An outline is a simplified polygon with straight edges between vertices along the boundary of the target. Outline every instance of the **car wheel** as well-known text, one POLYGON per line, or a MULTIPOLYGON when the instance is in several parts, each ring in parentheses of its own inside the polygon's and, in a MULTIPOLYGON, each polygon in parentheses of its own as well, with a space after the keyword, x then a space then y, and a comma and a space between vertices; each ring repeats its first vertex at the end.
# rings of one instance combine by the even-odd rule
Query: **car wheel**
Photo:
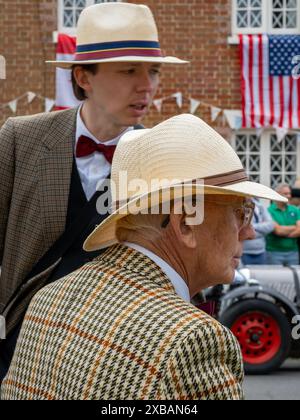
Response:
POLYGON ((266 301, 258 299, 250 299, 236 303, 222 314, 220 318, 220 322, 229 328, 237 338, 241 347, 245 368, 246 374, 266 374, 278 369, 289 355, 291 346, 291 327, 285 315, 276 305, 266 301))

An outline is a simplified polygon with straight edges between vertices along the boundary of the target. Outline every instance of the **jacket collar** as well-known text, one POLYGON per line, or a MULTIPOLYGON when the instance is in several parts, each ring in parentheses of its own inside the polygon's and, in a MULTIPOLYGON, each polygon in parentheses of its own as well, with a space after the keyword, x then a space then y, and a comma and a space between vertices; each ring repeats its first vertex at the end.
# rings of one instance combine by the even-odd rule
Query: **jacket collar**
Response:
POLYGON ((95 260, 100 262, 103 261, 108 263, 121 270, 123 269, 141 277, 145 277, 149 280, 153 282, 158 286, 175 295, 176 293, 174 286, 168 277, 157 264, 148 257, 134 249, 133 249, 121 244, 120 244, 107 248, 108 249, 95 260))

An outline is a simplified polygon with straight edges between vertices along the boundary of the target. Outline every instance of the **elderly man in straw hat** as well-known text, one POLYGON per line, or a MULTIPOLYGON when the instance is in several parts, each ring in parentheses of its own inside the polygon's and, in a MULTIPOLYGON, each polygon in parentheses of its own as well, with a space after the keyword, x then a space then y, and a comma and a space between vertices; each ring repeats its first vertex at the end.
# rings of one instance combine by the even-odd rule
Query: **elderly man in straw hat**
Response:
MULTIPOLYGON (((285 202, 279 194, 262 185, 249 182, 238 156, 226 141, 200 119, 191 115, 182 115, 172 118, 149 130, 132 131, 121 138, 113 161, 112 176, 112 213, 86 240, 84 249, 91 251, 107 248, 103 255, 68 276, 44 288, 33 299, 27 312, 11 367, 1 389, 2 399, 243 399, 243 370, 240 349, 232 333, 209 316, 192 305, 189 300, 204 288, 219 283, 231 283, 242 253, 243 241, 255 237, 251 222, 254 207, 249 197, 256 196, 285 202), (204 196, 204 221, 200 205, 204 196), (162 181, 160 186, 152 180, 162 181)), ((98 202, 98 209, 103 211, 102 204, 98 202)))
POLYGON ((96 186, 110 176, 112 156, 121 134, 136 127, 148 110, 159 84, 160 65, 186 63, 178 58, 162 56, 155 22, 151 12, 147 6, 123 3, 106 3, 92 6, 83 10, 78 22, 76 55, 73 61, 58 61, 51 64, 64 68, 72 68, 72 77, 75 95, 84 102, 80 108, 28 117, 9 119, 0 131, 0 241, 0 264, 2 268, 0 284, 0 323, 6 322, 6 340, 0 344, 0 383, 10 361, 23 316, 33 294, 46 283, 61 278, 95 257, 94 253, 83 252, 82 247, 84 239, 107 215, 97 215, 95 203, 97 198, 96 186))

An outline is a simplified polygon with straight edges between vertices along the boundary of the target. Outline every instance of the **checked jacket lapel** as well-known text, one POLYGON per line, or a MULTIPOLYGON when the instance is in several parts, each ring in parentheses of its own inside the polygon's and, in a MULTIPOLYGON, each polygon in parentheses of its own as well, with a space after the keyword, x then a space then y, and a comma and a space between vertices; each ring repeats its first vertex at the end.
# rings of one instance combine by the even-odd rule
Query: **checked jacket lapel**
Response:
POLYGON ((65 228, 66 219, 71 178, 74 155, 73 150, 74 150, 76 127, 76 118, 78 107, 62 114, 57 119, 52 125, 50 130, 42 140, 44 151, 38 166, 39 180, 39 187, 40 206, 42 226, 46 248, 49 248, 63 232, 65 228))

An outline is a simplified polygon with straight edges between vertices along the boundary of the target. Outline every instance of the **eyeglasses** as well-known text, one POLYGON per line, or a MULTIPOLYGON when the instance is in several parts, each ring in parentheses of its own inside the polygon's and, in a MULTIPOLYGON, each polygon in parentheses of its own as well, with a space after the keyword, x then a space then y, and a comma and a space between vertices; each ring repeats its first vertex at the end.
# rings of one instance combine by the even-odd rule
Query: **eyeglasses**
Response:
POLYGON ((253 218, 255 209, 255 205, 252 201, 248 201, 243 204, 238 206, 234 206, 234 204, 229 202, 222 202, 217 200, 211 199, 205 199, 207 202, 223 206, 229 206, 233 207, 234 214, 235 214, 238 221, 238 225, 240 230, 248 227, 251 225, 253 218))
MULTIPOLYGON (((222 206, 228 206, 232 207, 238 223, 239 230, 245 229, 251 225, 253 218, 255 209, 255 205, 252 201, 248 201, 243 204, 238 206, 233 206, 235 205, 231 202, 223 202, 219 200, 211 199, 204 198, 204 202, 206 202, 222 206)), ((168 226, 170 219, 169 215, 168 215, 162 224, 162 228, 166 228, 168 226)))

